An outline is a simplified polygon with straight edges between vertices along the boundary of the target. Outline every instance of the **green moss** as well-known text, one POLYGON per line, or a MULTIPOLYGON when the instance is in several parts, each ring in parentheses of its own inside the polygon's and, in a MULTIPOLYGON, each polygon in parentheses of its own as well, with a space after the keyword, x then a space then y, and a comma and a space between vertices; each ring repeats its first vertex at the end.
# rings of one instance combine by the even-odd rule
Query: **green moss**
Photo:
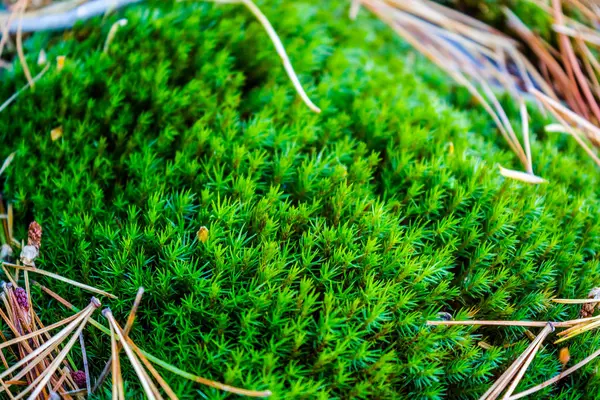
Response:
MULTIPOLYGON (((507 319, 563 319, 577 315, 575 307, 553 306, 549 298, 583 296, 599 282, 598 170, 567 136, 542 136, 543 119, 535 117, 533 152, 536 171, 551 182, 547 185, 529 186, 501 178, 494 163, 518 169, 517 160, 479 108, 460 113, 450 102, 462 105, 470 100, 383 25, 362 10, 356 22, 347 21, 347 1, 326 2, 271 2, 262 5, 284 42, 302 82, 323 113, 312 114, 297 97, 264 30, 243 7, 195 3, 139 6, 80 27, 60 38, 38 33, 27 42, 32 61, 38 48, 47 47, 50 60, 61 53, 68 57, 63 71, 53 70, 0 116, 1 156, 18 151, 4 184, 6 196, 14 201, 19 237, 24 237, 26 225, 34 217, 44 226, 41 267, 118 294, 119 300, 105 302, 123 322, 139 285, 147 288, 132 336, 142 348, 190 372, 238 386, 273 390, 275 398, 475 398, 529 343, 522 329, 431 328, 423 324, 445 310, 456 318, 507 319), (117 34, 108 54, 100 52, 111 23, 123 16, 130 21, 117 34), (196 232, 203 224, 211 231, 205 244, 197 241, 196 232), (64 137, 53 143, 49 130, 63 125, 64 137), (493 345, 489 351, 477 346, 481 339, 493 345)), ((558 386, 544 390, 561 399, 579 398, 600 390, 593 364, 558 386)), ((560 372, 556 347, 548 343, 533 364, 521 388, 560 372)), ((97 372, 109 354, 109 340, 91 327, 86 337, 93 370, 97 372)), ((224 398, 225 394, 164 374, 182 398, 224 398)), ((592 332, 570 345, 572 360, 580 360, 600 344, 592 332)), ((5 75, 0 94, 4 99, 24 83, 19 65, 5 75)), ((66 311, 38 293, 36 302, 44 321, 54 320, 66 311)), ((78 306, 85 305, 90 294, 44 279, 78 306)), ((130 396, 139 396, 140 389, 128 369, 130 396)))

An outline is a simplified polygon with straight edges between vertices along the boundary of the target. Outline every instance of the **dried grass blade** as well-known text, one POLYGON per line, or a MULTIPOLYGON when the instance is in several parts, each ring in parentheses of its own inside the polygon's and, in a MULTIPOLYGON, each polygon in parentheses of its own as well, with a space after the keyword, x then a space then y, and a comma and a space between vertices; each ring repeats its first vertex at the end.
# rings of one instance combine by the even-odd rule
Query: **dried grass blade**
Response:
POLYGON ((79 282, 66 278, 54 273, 35 268, 28 267, 5 262, 3 262, 3 265, 9 266, 20 270, 27 271, 46 276, 68 283, 72 285, 91 292, 105 296, 110 298, 117 299, 117 296, 111 294, 107 292, 79 282))

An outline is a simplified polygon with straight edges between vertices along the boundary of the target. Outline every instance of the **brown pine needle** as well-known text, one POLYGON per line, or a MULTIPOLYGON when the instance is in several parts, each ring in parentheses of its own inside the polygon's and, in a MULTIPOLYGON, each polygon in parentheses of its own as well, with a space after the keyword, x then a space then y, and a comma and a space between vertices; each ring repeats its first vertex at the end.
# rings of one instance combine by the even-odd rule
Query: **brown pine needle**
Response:
POLYGON ((552 299, 553 302, 561 304, 579 304, 596 303, 600 303, 600 299, 560 299, 556 298, 558 299, 552 299))
POLYGON ((219 3, 240 3, 247 7, 250 12, 254 15, 263 27, 274 45, 277 52, 283 63, 284 68, 297 92, 305 104, 313 111, 319 114, 321 111, 310 99, 304 90, 295 72, 283 45, 279 37, 266 16, 261 11, 251 0, 209 0, 219 3))
POLYGON ((17 396, 16 395, 17 400, 23 393, 27 393, 31 388, 35 388, 29 398, 31 400, 35 400, 42 391, 62 362, 70 351, 73 346, 78 339, 95 308, 99 308, 100 304, 97 300, 93 299, 91 303, 93 307, 80 324, 75 333, 74 333, 69 341, 50 365, 44 372, 44 373, 34 380, 27 389, 17 396))
POLYGON ((10 346, 40 335, 51 330, 69 323, 76 319, 80 317, 85 310, 73 315, 58 322, 54 324, 48 326, 44 328, 19 337, 0 343, 0 349, 10 346))
POLYGON ((91 302, 89 304, 81 315, 49 340, 47 341, 41 346, 30 353, 15 364, 0 374, 0 379, 4 379, 18 369, 26 365, 26 367, 12 379, 19 379, 52 352, 56 346, 60 343, 83 321, 87 319, 93 312, 95 305, 91 302))
POLYGON ((491 387, 482 395, 481 400, 494 400, 501 394, 515 377, 520 378, 522 368, 529 365, 530 356, 535 353, 545 338, 553 329, 549 323, 544 328, 536 338, 518 358, 513 363, 491 387))
POLYGON ((23 15, 28 5, 29 0, 23 0, 19 3, 18 20, 18 25, 16 38, 17 50, 18 56, 29 85, 33 88, 34 84, 35 83, 33 79, 26 60, 23 49, 22 38, 22 25, 23 15))
POLYGON ((548 326, 542 330, 536 339, 538 343, 532 347, 530 351, 508 389, 507 390, 503 398, 505 400, 509 398, 512 394, 521 380, 530 364, 533 360, 537 352, 541 346, 544 340, 554 329, 549 323, 548 326))
POLYGON ((548 323, 545 321, 496 321, 476 320, 471 321, 427 321, 427 325, 433 326, 438 325, 476 325, 499 326, 511 326, 534 327, 545 327, 548 323))
POLYGON ((572 367, 566 370, 555 377, 548 380, 542 383, 515 395, 511 396, 509 400, 516 400, 530 395, 551 385, 555 383, 579 369, 587 364, 592 361, 600 355, 600 348, 583 360, 576 364, 572 367))
MULTIPOLYGON (((141 286, 138 290, 134 303, 127 319, 126 324, 124 330, 124 336, 128 336, 135 320, 135 317, 140 304, 145 289, 141 286)), ((113 358, 112 356, 107 362, 104 369, 95 384, 92 393, 96 391, 102 384, 108 373, 112 364, 113 358)), ((117 356, 121 349, 120 341, 117 345, 117 356)))
MULTIPOLYGON (((33 284, 39 287, 46 293, 62 304, 66 307, 75 312, 79 312, 80 310, 62 297, 48 288, 38 282, 34 281, 33 280, 33 284)), ((107 328, 92 318, 90 318, 89 323, 107 335, 110 335, 108 328, 107 328)))
POLYGON ((122 346, 129 359, 132 366, 138 377, 148 399, 153 400, 157 399, 151 383, 146 376, 142 366, 131 348, 126 341, 122 332, 118 326, 114 318, 110 309, 107 308, 103 310, 103 314, 117 335, 122 346))
POLYGON ((152 365, 140 350, 131 339, 127 337, 127 341, 144 365, 163 389, 168 396, 172 400, 178 400, 178 398, 171 388, 158 372, 152 365))
POLYGON ((194 375, 186 372, 177 368, 172 365, 165 362, 145 351, 140 349, 140 350, 145 357, 152 362, 176 374, 185 378, 202 384, 211 387, 228 392, 251 397, 268 397, 273 394, 270 390, 261 391, 247 390, 231 386, 194 375))
POLYGON ((119 356, 117 350, 117 344, 113 327, 109 324, 110 328, 111 340, 111 344, 112 364, 111 362, 112 370, 112 384, 113 382, 112 391, 112 398, 118 400, 123 399, 124 395, 123 381, 120 368, 120 361, 119 356))
POLYGON ((46 276, 68 283, 72 285, 91 292, 105 296, 110 298, 117 299, 117 296, 111 294, 107 292, 93 287, 88 285, 83 284, 73 280, 66 278, 54 273, 35 268, 28 267, 5 262, 2 264, 13 268, 38 274, 46 276))
POLYGON ((579 335, 580 334, 597 328, 600 327, 600 321, 596 321, 594 322, 588 323, 571 331, 553 343, 557 344, 563 342, 572 338, 579 335))
POLYGON ((0 175, 2 174, 11 163, 16 153, 14 152, 13 152, 6 158, 0 169, 0 175))

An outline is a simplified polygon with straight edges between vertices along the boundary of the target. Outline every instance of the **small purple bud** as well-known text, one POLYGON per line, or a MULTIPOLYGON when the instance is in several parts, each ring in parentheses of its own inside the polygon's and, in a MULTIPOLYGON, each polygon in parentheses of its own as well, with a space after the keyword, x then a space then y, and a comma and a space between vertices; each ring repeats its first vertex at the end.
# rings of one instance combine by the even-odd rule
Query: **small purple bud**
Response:
POLYGON ((26 291, 22 287, 17 287, 14 291, 15 296, 18 304, 26 311, 30 310, 29 309, 29 305, 28 298, 26 291))
POLYGON ((72 378, 76 385, 80 388, 85 388, 86 386, 86 376, 84 371, 79 370, 71 373, 72 378))

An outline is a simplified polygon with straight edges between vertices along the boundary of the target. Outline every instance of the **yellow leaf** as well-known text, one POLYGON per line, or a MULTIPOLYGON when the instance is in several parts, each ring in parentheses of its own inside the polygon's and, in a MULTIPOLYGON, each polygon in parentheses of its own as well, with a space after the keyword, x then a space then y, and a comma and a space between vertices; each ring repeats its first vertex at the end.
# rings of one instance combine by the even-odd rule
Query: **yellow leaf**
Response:
POLYGON ((64 56, 57 56, 57 68, 59 71, 63 69, 65 64, 66 57, 64 56))
POLYGON ((202 243, 206 243, 208 239, 209 234, 209 230, 205 226, 201 226, 197 233, 198 240, 202 242, 202 243))
POLYGON ((61 138, 63 134, 63 128, 64 127, 60 126, 56 128, 51 130, 51 137, 52 141, 55 141, 61 138))

